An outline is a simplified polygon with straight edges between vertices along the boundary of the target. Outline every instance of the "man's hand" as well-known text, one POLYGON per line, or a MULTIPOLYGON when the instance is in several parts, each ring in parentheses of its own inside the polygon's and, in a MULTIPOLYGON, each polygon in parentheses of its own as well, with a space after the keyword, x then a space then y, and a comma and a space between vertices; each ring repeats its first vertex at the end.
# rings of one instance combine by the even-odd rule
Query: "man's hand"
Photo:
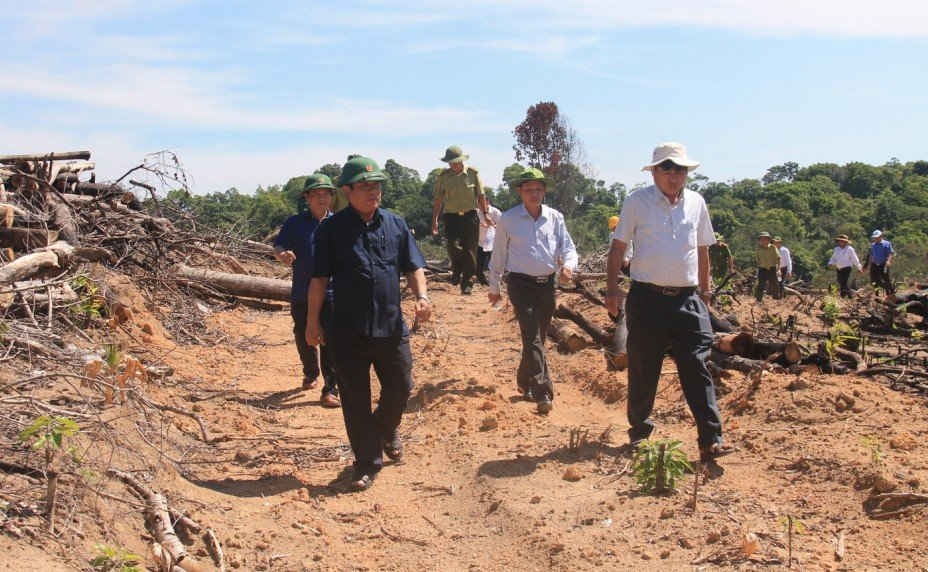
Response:
POLYGON ((291 250, 285 250, 275 254, 275 257, 281 262, 289 265, 293 263, 296 259, 295 253, 291 250))
POLYGON ((432 308, 430 300, 426 298, 421 298, 417 300, 415 308, 416 320, 421 323, 429 320, 431 315, 432 308))
POLYGON ((438 221, 433 219, 431 231, 433 235, 438 235, 439 233, 438 221))
POLYGON ((502 294, 489 292, 487 295, 489 301, 491 305, 494 305, 502 299, 501 295, 502 294))
POLYGON ((572 276, 572 269, 565 267, 561 267, 559 272, 558 279, 560 283, 565 284, 569 282, 572 276))
POLYGON ((321 325, 318 319, 314 320, 311 319, 307 321, 307 325, 305 333, 305 338, 308 345, 313 346, 320 346, 323 342, 323 333, 321 325))

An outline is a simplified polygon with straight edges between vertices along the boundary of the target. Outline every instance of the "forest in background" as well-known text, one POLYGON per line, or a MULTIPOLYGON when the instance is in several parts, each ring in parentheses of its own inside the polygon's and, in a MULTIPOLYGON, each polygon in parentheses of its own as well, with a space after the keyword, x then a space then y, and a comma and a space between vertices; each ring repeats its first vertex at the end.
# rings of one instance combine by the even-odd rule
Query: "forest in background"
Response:
MULTIPOLYGON (((833 277, 826 267, 835 234, 848 234, 863 261, 871 230, 882 229, 896 250, 895 277, 925 278, 928 263, 928 159, 905 163, 892 159, 884 165, 819 163, 803 166, 793 162, 772 166, 760 177, 716 182, 695 171, 687 186, 705 196, 714 227, 730 245, 738 269, 752 271, 757 234, 763 230, 781 238, 793 254, 795 276, 823 285, 833 277)), ((564 213, 572 235, 582 255, 602 250, 608 242, 607 218, 619 213, 625 196, 636 190, 616 181, 610 184, 596 177, 584 161, 583 148, 574 130, 553 102, 541 102, 528 108, 526 119, 513 130, 515 162, 504 170, 500 187, 484 189, 495 205, 503 211, 518 203, 518 196, 505 184, 526 165, 543 168, 553 182, 545 202, 564 213)), ((301 194, 307 173, 290 178, 286 183, 258 189, 251 195, 234 189, 197 196, 180 190, 170 192, 167 199, 180 209, 193 213, 208 226, 233 230, 248 238, 263 240, 273 235, 287 217, 305 208, 301 194)), ((445 254, 439 238, 430 236, 434 181, 441 168, 434 169, 425 176, 391 158, 382 165, 387 176, 381 205, 404 216, 428 258, 439 258, 445 254)), ((339 163, 328 163, 315 170, 336 179, 342 170, 339 163)))

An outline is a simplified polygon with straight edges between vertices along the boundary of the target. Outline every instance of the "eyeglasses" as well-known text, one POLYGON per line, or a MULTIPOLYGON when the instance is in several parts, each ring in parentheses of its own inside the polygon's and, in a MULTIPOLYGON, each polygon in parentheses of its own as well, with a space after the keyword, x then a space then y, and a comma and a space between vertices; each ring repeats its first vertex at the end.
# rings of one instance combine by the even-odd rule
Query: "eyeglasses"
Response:
POLYGON ((656 165, 658 169, 665 173, 669 173, 672 172, 678 174, 683 174, 688 172, 688 167, 678 165, 670 160, 668 160, 656 165))

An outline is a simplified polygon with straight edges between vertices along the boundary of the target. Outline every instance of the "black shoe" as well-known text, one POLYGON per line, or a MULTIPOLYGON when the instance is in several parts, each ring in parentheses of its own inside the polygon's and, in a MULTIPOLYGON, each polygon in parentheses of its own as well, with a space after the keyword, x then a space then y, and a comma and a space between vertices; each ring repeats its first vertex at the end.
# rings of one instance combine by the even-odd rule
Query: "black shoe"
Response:
POLYGON ((550 412, 553 408, 553 403, 551 398, 546 395, 538 399, 537 404, 537 412, 544 415, 550 412))
POLYGON ((523 397, 526 401, 532 402, 536 402, 534 395, 533 390, 530 388, 526 389, 521 389, 523 397))
POLYGON ((357 472, 353 475, 352 480, 349 484, 349 488, 354 491, 363 491, 368 489, 373 485, 374 474, 360 473, 357 472))
POLYGON ((461 290, 461 294, 464 295, 471 295, 472 293, 472 284, 468 281, 469 282, 462 283, 461 290))
POLYGON ((460 282, 460 273, 456 272, 452 272, 451 279, 451 284, 454 285, 458 285, 460 282))
POLYGON ((395 435, 392 439, 384 440, 383 446, 382 448, 385 455, 392 460, 396 462, 400 461, 403 458, 404 448, 402 441, 398 435, 395 435))

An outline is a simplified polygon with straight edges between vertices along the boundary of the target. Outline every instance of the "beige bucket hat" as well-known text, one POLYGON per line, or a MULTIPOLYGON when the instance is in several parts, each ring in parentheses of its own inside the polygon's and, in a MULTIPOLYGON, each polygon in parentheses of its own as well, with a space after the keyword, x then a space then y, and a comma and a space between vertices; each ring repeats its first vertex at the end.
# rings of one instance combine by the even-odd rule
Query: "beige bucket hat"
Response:
POLYGON ((652 162, 642 167, 642 171, 652 171, 654 167, 663 162, 669 160, 676 164, 687 168, 691 170, 700 166, 700 162, 690 159, 687 155, 686 149, 683 144, 676 142, 664 142, 656 146, 652 155, 652 162))

